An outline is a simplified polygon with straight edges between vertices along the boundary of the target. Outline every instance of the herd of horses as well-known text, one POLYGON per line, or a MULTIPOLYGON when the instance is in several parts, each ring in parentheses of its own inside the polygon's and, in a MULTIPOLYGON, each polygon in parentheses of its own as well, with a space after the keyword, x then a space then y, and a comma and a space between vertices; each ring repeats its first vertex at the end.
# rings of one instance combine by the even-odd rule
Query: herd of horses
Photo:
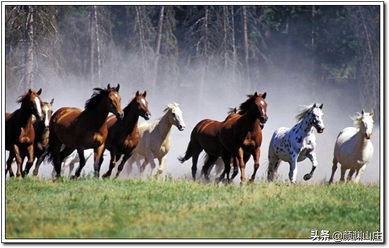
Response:
MULTIPOLYGON (((103 152, 108 149, 110 156, 109 170, 103 174, 101 178, 109 178, 118 161, 116 177, 118 177, 127 161, 131 163, 137 162, 141 172, 145 170, 146 165, 150 163, 153 175, 158 175, 163 172, 170 146, 170 132, 173 125, 182 132, 185 128, 182 112, 177 103, 168 104, 162 117, 153 123, 137 123, 140 117, 148 121, 151 116, 146 98, 147 93, 138 91, 125 108, 121 108, 120 84, 112 88, 109 83, 106 88, 94 88, 92 97, 86 101, 84 110, 72 107, 63 107, 52 113, 53 98, 50 102, 43 102, 40 97, 42 90, 34 91, 30 89, 17 100, 21 107, 12 113, 6 113, 5 129, 6 149, 10 153, 6 163, 6 174, 13 178, 12 164, 15 160, 17 167, 16 177, 27 176, 36 159, 33 175, 38 175, 40 165, 45 158, 53 164, 53 176, 58 179, 63 172, 62 163, 70 158, 74 162, 76 158, 79 165, 72 178, 79 178, 88 157, 93 156, 94 177, 100 178, 100 166, 104 159, 103 152), (91 153, 85 155, 84 150, 94 149, 91 153), (159 162, 159 166, 156 170, 155 157, 159 162), (27 161, 23 171, 23 164, 27 157, 27 161), (140 159, 144 160, 140 166, 140 159)), ((237 108, 231 110, 223 121, 208 119, 201 120, 192 130, 189 143, 184 156, 178 158, 181 163, 192 158, 192 178, 196 180, 198 159, 201 152, 205 152, 206 158, 200 174, 208 180, 213 165, 221 158, 224 164, 224 170, 216 180, 231 182, 240 171, 242 185, 246 182, 246 164, 252 156, 254 163, 254 170, 249 181, 254 182, 258 170, 262 141, 262 130, 268 120, 266 94, 254 92, 237 108), (231 164, 234 169, 230 177, 231 164)), ((315 129, 319 134, 324 132, 323 111, 323 104, 312 104, 304 108, 296 117, 297 123, 291 128, 281 127, 274 132, 269 145, 267 179, 272 182, 281 161, 289 162, 289 180, 294 184, 297 179, 297 163, 308 158, 312 163, 312 170, 304 176, 304 180, 310 180, 317 166, 315 129)), ((341 172, 340 181, 345 181, 345 172, 349 169, 348 180, 355 174, 355 182, 359 181, 373 153, 373 147, 370 140, 373 129, 373 113, 363 111, 354 118, 354 127, 347 127, 340 132, 335 143, 331 182, 337 169, 337 164, 341 163, 341 172)), ((69 171, 73 170, 74 163, 69 171)))

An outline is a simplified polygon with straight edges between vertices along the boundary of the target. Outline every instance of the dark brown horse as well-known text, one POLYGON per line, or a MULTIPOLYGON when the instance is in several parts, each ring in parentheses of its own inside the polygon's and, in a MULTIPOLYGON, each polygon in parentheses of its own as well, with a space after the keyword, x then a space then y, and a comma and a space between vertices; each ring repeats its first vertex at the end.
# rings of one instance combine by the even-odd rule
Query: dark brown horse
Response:
POLYGON ((50 102, 42 102, 42 106, 43 118, 42 120, 36 120, 34 123, 34 128, 36 136, 35 138, 34 147, 35 156, 37 159, 33 173, 34 176, 37 176, 39 172, 39 168, 41 164, 47 155, 47 150, 49 143, 49 123, 53 112, 52 107, 54 100, 53 98, 50 102))
POLYGON ((12 170, 12 163, 14 158, 16 159, 17 167, 17 177, 23 176, 26 174, 22 170, 22 165, 25 157, 27 156, 28 160, 26 164, 26 168, 31 168, 35 158, 34 153, 34 148, 35 132, 33 126, 33 114, 37 119, 42 119, 42 113, 40 95, 42 91, 41 89, 36 92, 29 89, 28 92, 20 97, 17 102, 21 104, 20 108, 12 113, 6 113, 5 129, 5 147, 9 152, 9 156, 7 162, 6 175, 8 170, 11 178, 15 175, 12 170))
POLYGON ((112 170, 121 156, 124 156, 118 168, 116 176, 117 178, 122 170, 125 163, 131 156, 140 139, 138 128, 138 124, 139 116, 143 117, 146 121, 150 119, 150 113, 148 109, 148 103, 145 98, 146 96, 146 91, 141 95, 138 90, 135 96, 124 109, 124 117, 122 120, 118 120, 113 116, 109 117, 106 122, 108 127, 108 137, 106 143, 106 147, 110 152, 111 157, 108 171, 103 175, 103 179, 111 176, 112 170))
POLYGON ((114 114, 117 118, 122 119, 124 115, 121 106, 121 96, 118 94, 120 85, 111 88, 108 83, 107 89, 95 88, 92 97, 86 102, 84 111, 77 108, 65 107, 61 108, 55 112, 50 121, 49 130, 49 159, 53 162, 56 173, 56 177, 60 177, 61 169, 61 164, 64 158, 70 154, 76 149, 80 159, 80 164, 74 176, 79 177, 82 169, 85 164, 85 159, 83 150, 93 148, 94 150, 94 174, 98 179, 100 171, 100 162, 105 146, 106 139, 108 134, 106 119, 110 112, 114 114))
MULTIPOLYGON (((192 131, 190 141, 185 156, 178 158, 182 163, 192 157, 192 175, 194 180, 196 177, 197 165, 198 157, 202 150, 203 150, 208 154, 204 164, 202 172, 208 181, 208 177, 210 168, 223 153, 224 148, 219 138, 219 130, 225 123, 231 119, 235 119, 240 118, 241 115, 245 114, 246 108, 246 104, 242 104, 241 108, 238 113, 233 112, 229 114, 223 122, 207 119, 200 121, 192 131)), ((242 148, 246 149, 245 156, 246 163, 252 153, 256 157, 254 166, 257 170, 259 166, 259 158, 260 146, 262 139, 261 132, 261 128, 267 120, 266 109, 266 102, 263 100, 264 104, 261 117, 256 118, 257 126, 252 126, 252 133, 247 133, 245 142, 242 146, 242 148), (257 146, 256 150, 253 146, 257 146), (257 144, 252 144, 257 141, 257 144), (259 127, 259 130, 256 128, 259 127)), ((256 169, 250 180, 254 180, 256 171, 256 169)), ((264 98, 266 97, 266 93, 260 95, 264 98)))
MULTIPOLYGON (((266 96, 266 92, 258 95, 256 91, 253 95, 248 95, 249 99, 242 103, 239 108, 240 110, 238 114, 227 119, 222 125, 219 130, 218 135, 219 140, 223 147, 222 156, 225 168, 220 178, 221 180, 227 174, 227 181, 230 181, 229 175, 231 158, 233 159, 234 167, 234 172, 232 176, 232 179, 238 174, 237 167, 239 166, 241 173, 241 183, 245 183, 246 179, 245 171, 244 148, 253 147, 256 145, 251 144, 255 138, 256 139, 262 140, 262 133, 259 125, 266 122, 268 118, 266 113, 267 105, 265 100, 266 96), (260 131, 255 134, 259 137, 246 138, 251 134, 251 130, 260 131)), ((259 166, 259 162, 257 160, 254 171, 255 173, 259 166)), ((255 177, 254 173, 250 180, 252 181, 255 177)), ((260 146, 257 149, 259 159, 259 152, 260 146)), ((207 168, 205 168, 206 172, 207 168)))

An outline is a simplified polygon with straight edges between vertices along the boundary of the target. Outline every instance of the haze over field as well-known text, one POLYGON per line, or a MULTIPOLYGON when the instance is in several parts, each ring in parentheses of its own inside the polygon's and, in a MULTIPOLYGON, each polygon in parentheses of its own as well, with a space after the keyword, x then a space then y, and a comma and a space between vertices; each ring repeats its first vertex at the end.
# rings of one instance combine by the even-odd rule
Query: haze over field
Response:
MULTIPOLYGON (((295 118, 301 106, 316 103, 323 103, 325 131, 320 135, 316 131, 318 167, 311 181, 316 182, 328 181, 331 173, 333 147, 338 134, 343 128, 354 125, 351 117, 362 110, 369 111, 375 107, 375 126, 372 138, 374 155, 361 179, 362 183, 378 183, 380 176, 380 154, 379 147, 381 136, 379 122, 379 96, 373 94, 369 98, 366 89, 379 93, 379 75, 367 79, 368 74, 358 68, 374 71, 378 56, 376 43, 379 39, 373 29, 369 29, 372 34, 360 37, 359 26, 354 25, 357 12, 367 16, 367 27, 379 27, 379 14, 374 7, 353 13, 353 9, 341 8, 335 15, 330 6, 293 10, 273 7, 274 15, 269 12, 270 7, 231 8, 220 10, 216 7, 165 7, 151 7, 147 9, 135 7, 124 10, 119 7, 93 7, 95 12, 90 12, 88 6, 77 9, 69 6, 56 12, 60 36, 48 37, 47 42, 52 45, 52 38, 60 39, 63 46, 59 51, 59 58, 63 59, 59 73, 57 64, 48 62, 57 59, 52 57, 48 59, 36 56, 34 89, 43 88, 42 100, 49 101, 54 98, 54 111, 64 106, 84 107, 85 102, 92 95, 94 87, 116 86, 119 82, 123 108, 135 96, 135 92, 146 90, 152 122, 162 116, 163 110, 168 103, 176 102, 180 104, 187 129, 181 132, 176 127, 171 128, 172 144, 164 174, 177 178, 191 178, 191 159, 180 165, 177 157, 185 153, 192 129, 200 120, 207 118, 222 121, 231 107, 236 107, 246 99, 246 95, 257 92, 267 92, 268 114, 269 119, 264 128, 259 168, 256 181, 266 178, 268 146, 273 132, 280 127, 292 127, 296 122, 295 118), (92 50, 92 33, 90 39, 83 37, 90 34, 89 26, 82 26, 83 21, 90 22, 89 18, 82 19, 83 12, 103 15, 109 11, 110 24, 101 22, 101 58, 97 59, 92 50), (138 50, 138 22, 136 18, 138 13, 144 13, 144 19, 150 18, 150 23, 145 21, 143 25, 153 26, 153 35, 144 34, 145 50, 138 50), (253 30, 249 37, 250 67, 245 69, 243 24, 245 11, 249 13, 248 28, 253 30), (219 38, 224 41, 231 38, 229 33, 223 36, 222 24, 233 27, 234 20, 236 27, 236 47, 237 57, 232 56, 232 46, 221 45, 219 38), (161 42, 161 50, 156 53, 154 38, 158 37, 159 13, 164 13, 163 32, 161 42), (372 63, 368 65, 358 59, 366 54, 366 40, 373 43, 372 63), (203 28, 194 25, 202 25, 207 14, 216 18, 209 18, 209 29, 202 35, 203 28), (338 24, 344 27, 356 26, 355 31, 345 28, 341 35, 345 40, 338 40, 338 24), (154 59, 160 56, 159 69, 154 77, 154 59), (338 71, 352 71, 349 77, 340 77, 338 71), (255 14, 264 17, 262 24, 255 18, 255 14), (282 15, 278 21, 280 26, 269 22, 282 15), (313 18, 309 11, 316 15, 315 22, 304 18, 313 18), (227 18, 221 23, 220 12, 227 18), (126 32, 117 29, 123 27, 130 28, 126 32), (209 38, 209 45, 204 43, 204 37, 209 38), (78 63, 81 58, 91 58, 92 63, 86 59, 78 63), (356 42, 361 49, 354 49, 356 42), (109 26, 112 37, 108 37, 109 26), (124 47, 125 37, 129 40, 124 47), (292 19, 291 13, 297 13, 292 19), (75 25, 65 25, 61 22, 75 25), (264 36, 257 35, 256 31, 264 36)), ((19 72, 13 64, 15 60, 24 58, 24 50, 16 45, 7 50, 6 107, 6 111, 11 112, 19 107, 15 100, 29 88, 16 80, 19 72)), ((311 164, 308 160, 298 164, 298 182, 303 182, 302 176, 311 170, 311 164)), ((282 161, 279 170, 280 181, 288 180, 289 165, 282 161)), ((41 176, 51 177, 52 166, 45 162, 41 167, 41 176)), ((88 160, 82 174, 92 174, 92 160, 88 160)), ((9 34, 8 45, 14 42, 11 23, 6 30, 9 34)), ((108 169, 109 156, 107 152, 100 174, 108 169)), ((248 176, 252 174, 253 162, 251 159, 246 166, 248 176)), ((340 165, 334 180, 339 179, 340 165)), ((198 165, 198 173, 203 165, 201 160, 198 165)), ((148 27, 144 27, 145 32, 151 32, 148 27)), ((234 181, 239 183, 239 175, 234 181)), ((132 171, 137 175, 137 168, 132 171)))

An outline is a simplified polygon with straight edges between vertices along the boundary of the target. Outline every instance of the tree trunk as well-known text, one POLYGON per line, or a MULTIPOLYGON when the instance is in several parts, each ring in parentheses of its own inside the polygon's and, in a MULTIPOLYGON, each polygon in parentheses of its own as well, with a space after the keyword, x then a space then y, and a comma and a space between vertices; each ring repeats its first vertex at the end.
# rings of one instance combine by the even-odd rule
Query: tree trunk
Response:
POLYGON ((235 36, 235 25, 234 10, 234 6, 231 6, 231 18, 232 32, 231 37, 232 35, 232 46, 233 64, 232 68, 233 78, 233 82, 237 82, 236 77, 237 57, 236 45, 235 36))
POLYGON ((245 78, 246 82, 249 82, 249 49, 248 30, 248 21, 247 10, 246 6, 242 6, 243 24, 244 51, 244 58, 245 74, 245 78))
POLYGON ((137 6, 135 7, 136 11, 136 20, 138 28, 139 42, 140 49, 141 55, 141 68, 142 72, 141 79, 142 83, 145 83, 146 62, 145 59, 145 47, 144 40, 143 27, 142 18, 143 14, 142 11, 141 6, 137 6))
POLYGON ((96 43, 96 50, 97 68, 97 82, 96 82, 99 87, 101 87, 102 82, 101 81, 101 48, 99 30, 98 18, 97 5, 93 6, 94 16, 95 31, 96 43))
POLYGON ((32 6, 28 6, 27 22, 26 23, 27 38, 26 61, 26 67, 25 65, 26 73, 25 78, 26 86, 30 88, 34 87, 34 56, 34 7, 32 6))
POLYGON ((155 51, 154 68, 154 76, 152 88, 154 91, 157 84, 158 73, 159 65, 160 52, 162 36, 163 25, 164 15, 164 6, 161 6, 160 12, 158 25, 158 29, 157 42, 155 51))

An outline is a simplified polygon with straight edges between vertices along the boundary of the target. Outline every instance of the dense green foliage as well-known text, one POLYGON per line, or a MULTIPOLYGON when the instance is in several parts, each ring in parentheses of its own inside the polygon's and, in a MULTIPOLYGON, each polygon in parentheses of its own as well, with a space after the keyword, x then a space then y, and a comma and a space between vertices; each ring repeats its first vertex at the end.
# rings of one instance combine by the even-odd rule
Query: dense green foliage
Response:
POLYGON ((46 180, 28 178, 24 180, 6 180, 6 238, 185 238, 297 238, 310 239, 311 230, 349 231, 380 231, 380 206, 379 187, 375 185, 323 185, 315 184, 307 185, 271 184, 262 182, 242 187, 235 185, 219 186, 212 184, 204 184, 181 180, 158 181, 154 180, 106 180, 82 179, 75 181, 64 180, 56 183, 46 180))

